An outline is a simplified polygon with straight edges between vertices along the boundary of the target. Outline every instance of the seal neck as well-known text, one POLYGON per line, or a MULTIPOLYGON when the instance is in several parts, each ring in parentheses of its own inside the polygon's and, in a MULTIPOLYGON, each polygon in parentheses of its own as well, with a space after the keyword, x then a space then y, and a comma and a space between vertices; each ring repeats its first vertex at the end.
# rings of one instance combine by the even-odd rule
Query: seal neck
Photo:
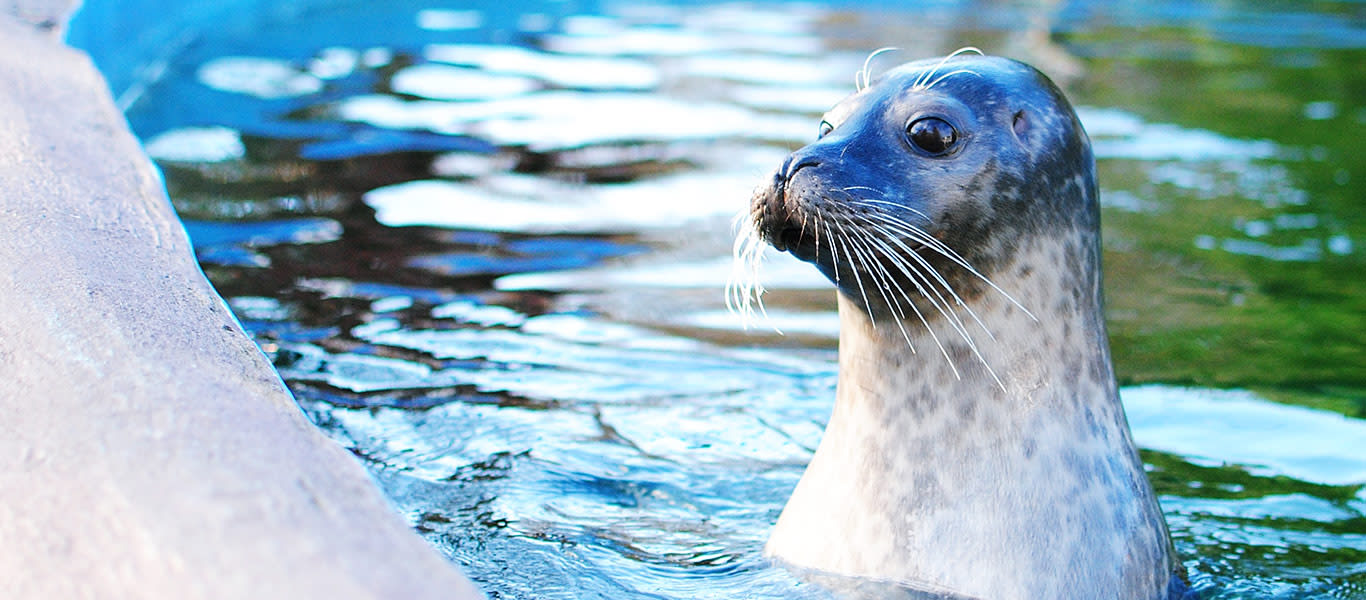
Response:
POLYGON ((1160 598, 1174 569, 1166 527, 1132 440, 1118 397, 1103 323, 1098 270, 1065 272, 1047 259, 1070 249, 1087 252, 1083 245, 1032 248, 1031 270, 1023 262, 1001 271, 1015 276, 995 282, 1029 308, 1037 320, 1007 300, 984 295, 969 304, 996 339, 977 330, 977 353, 944 320, 903 322, 910 344, 896 323, 873 320, 855 301, 840 295, 840 375, 835 407, 820 446, 783 512, 768 545, 769 554, 794 565, 825 572, 876 578, 914 589, 947 590, 974 598, 1160 598))

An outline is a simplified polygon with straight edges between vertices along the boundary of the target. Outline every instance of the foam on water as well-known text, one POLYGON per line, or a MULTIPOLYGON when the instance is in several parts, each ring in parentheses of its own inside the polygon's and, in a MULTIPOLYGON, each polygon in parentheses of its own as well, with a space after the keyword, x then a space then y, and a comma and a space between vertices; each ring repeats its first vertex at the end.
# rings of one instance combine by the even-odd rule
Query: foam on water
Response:
POLYGON ((288 98, 316 93, 322 89, 322 81, 317 77, 283 60, 258 57, 232 56, 215 59, 201 66, 198 71, 198 78, 205 85, 219 91, 249 95, 264 99, 288 98))
POLYGON ((537 82, 528 78, 492 73, 480 70, 435 64, 422 64, 405 68, 394 75, 390 84, 394 92, 438 100, 481 100, 494 99, 523 94, 538 89, 537 82))
POLYGON ((475 67, 488 72, 513 74, 532 77, 558 87, 613 90, 649 90, 659 85, 661 78, 658 68, 645 61, 608 57, 589 57, 539 52, 514 46, 463 44, 438 44, 426 46, 423 51, 424 56, 430 61, 475 67))
POLYGON ((245 150, 239 132, 225 127, 212 126, 177 129, 161 133, 145 142, 144 148, 150 158, 163 161, 208 163, 238 160, 245 156, 245 150))

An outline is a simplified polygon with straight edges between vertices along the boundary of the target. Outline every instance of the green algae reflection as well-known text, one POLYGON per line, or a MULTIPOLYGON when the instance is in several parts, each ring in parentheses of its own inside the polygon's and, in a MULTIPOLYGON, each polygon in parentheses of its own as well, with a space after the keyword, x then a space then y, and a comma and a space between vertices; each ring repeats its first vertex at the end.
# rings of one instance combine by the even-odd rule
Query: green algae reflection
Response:
MULTIPOLYGON (((1160 382, 1255 389, 1273 399, 1366 417, 1366 191, 1366 157, 1361 150, 1366 131, 1366 62, 1360 49, 1245 46, 1203 37, 1192 28, 1149 51, 1152 58, 1095 56, 1087 61, 1089 71, 1075 87, 1078 105, 1121 106, 1139 117, 1153 142, 1168 144, 1164 152, 1133 145, 1114 148, 1103 131, 1095 135, 1103 193, 1107 302, 1116 367, 1124 383, 1160 382)), ((1069 39, 1083 55, 1122 45, 1138 34, 1119 29, 1069 39)))

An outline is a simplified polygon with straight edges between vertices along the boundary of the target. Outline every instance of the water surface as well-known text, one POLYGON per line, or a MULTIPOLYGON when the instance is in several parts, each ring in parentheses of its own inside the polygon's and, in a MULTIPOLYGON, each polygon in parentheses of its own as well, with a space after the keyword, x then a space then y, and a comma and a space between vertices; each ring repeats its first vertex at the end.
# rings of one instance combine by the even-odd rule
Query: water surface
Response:
POLYGON ((518 2, 458 8, 417 3, 311 2, 231 15, 179 42, 158 69, 115 91, 165 178, 209 277, 281 373, 312 420, 361 459, 416 528, 496 598, 821 598, 827 594, 761 559, 762 542, 820 437, 834 393, 836 321, 832 288, 807 265, 773 254, 764 273, 771 322, 747 331, 723 306, 734 216, 754 186, 790 150, 814 138, 820 113, 853 89, 853 75, 873 48, 897 46, 875 69, 969 45, 1034 62, 1068 91, 1096 145, 1103 192, 1108 316, 1128 414, 1183 560, 1205 597, 1345 598, 1366 596, 1366 223, 1361 212, 1366 114, 1366 7, 1355 2, 1270 3, 1159 2, 1123 7, 1089 1, 1035 6, 988 2, 771 4, 518 2))

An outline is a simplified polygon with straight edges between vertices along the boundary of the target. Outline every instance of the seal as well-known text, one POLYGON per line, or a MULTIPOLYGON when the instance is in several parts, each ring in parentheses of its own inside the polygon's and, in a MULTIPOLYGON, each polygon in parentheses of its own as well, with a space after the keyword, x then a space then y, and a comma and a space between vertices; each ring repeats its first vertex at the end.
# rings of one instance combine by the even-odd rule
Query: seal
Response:
MULTIPOLYGON (((1014 599, 1154 599, 1180 596, 1184 586, 1162 513, 1135 447, 1118 395, 1102 313, 1098 191, 1090 142, 1068 101, 1047 77, 1026 64, 1002 58, 956 54, 942 60, 914 62, 891 70, 870 85, 865 65, 855 92, 824 115, 818 140, 794 152, 754 193, 736 256, 753 261, 761 241, 813 264, 837 286, 840 323, 837 398, 823 438, 772 532, 765 554, 809 573, 882 581, 927 597, 1014 599)), ((746 309, 763 290, 746 281, 735 294, 746 309)))

